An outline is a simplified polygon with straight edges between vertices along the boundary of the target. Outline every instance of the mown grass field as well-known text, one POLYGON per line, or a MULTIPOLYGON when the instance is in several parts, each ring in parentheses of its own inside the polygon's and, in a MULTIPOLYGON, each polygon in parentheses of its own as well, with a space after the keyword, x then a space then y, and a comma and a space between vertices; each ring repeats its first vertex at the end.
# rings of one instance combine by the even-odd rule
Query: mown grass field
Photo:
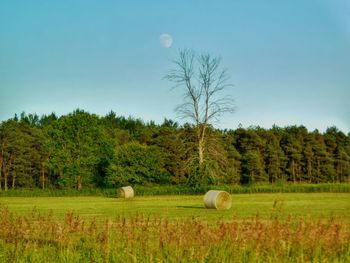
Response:
POLYGON ((0 262, 350 262, 350 193, 272 193, 268 194, 232 194, 233 204, 231 210, 221 211, 203 208, 203 195, 140 196, 131 200, 103 197, 86 196, 80 197, 0 197, 0 262))
POLYGON ((34 209, 40 212, 45 213, 51 212, 56 216, 62 218, 67 212, 72 211, 76 214, 85 218, 110 219, 121 216, 129 216, 139 214, 160 216, 172 219, 185 219, 189 217, 195 217, 212 220, 219 219, 245 218, 254 217, 258 215, 263 218, 269 218, 272 211, 276 212, 278 210, 279 216, 284 217, 289 215, 296 216, 326 219, 333 217, 341 218, 350 221, 350 193, 272 193, 268 194, 236 194, 232 195, 232 206, 230 210, 224 211, 218 211, 204 208, 203 201, 203 195, 188 196, 184 195, 160 196, 142 196, 127 200, 117 198, 93 197, 0 197, 0 204, 7 206, 11 212, 19 214, 24 214, 29 212, 34 209))

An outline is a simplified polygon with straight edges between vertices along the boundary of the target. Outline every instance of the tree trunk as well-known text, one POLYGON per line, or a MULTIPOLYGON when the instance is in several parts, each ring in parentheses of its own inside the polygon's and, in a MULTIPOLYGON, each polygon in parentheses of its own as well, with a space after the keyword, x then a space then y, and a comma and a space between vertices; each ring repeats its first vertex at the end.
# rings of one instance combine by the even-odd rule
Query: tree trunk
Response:
POLYGON ((199 164, 200 168, 202 168, 204 163, 204 148, 202 140, 200 140, 198 144, 198 150, 199 164))
POLYGON ((296 166, 297 174, 297 178, 299 179, 299 183, 301 183, 302 179, 302 176, 300 172, 299 165, 297 162, 296 166))
POLYGON ((15 187, 16 177, 16 173, 14 170, 12 180, 12 189, 13 191, 15 187))
POLYGON ((295 175, 295 169, 294 158, 292 161, 292 172, 293 182, 294 184, 296 180, 295 175))
POLYGON ((341 182, 342 181, 343 173, 342 165, 338 163, 337 166, 337 183, 341 182))
POLYGON ((339 182, 343 182, 344 167, 345 166, 341 166, 341 170, 340 174, 338 178, 339 178, 338 181, 339 182))
POLYGON ((8 184, 7 186, 8 183, 7 172, 5 167, 4 172, 4 190, 7 191, 8 189, 8 184))
POLYGON ((2 176, 3 162, 3 158, 1 154, 0 159, 0 193, 2 190, 2 176))
POLYGON ((2 145, 2 148, 0 158, 0 193, 2 190, 2 178, 3 170, 5 169, 4 162, 4 149, 3 151, 4 145, 2 145))
POLYGON ((41 176, 42 190, 46 189, 45 188, 45 172, 44 167, 42 164, 41 172, 42 178, 41 176))
POLYGON ((7 170, 5 167, 4 172, 4 187, 5 191, 8 191, 8 174, 10 170, 12 163, 12 155, 9 159, 9 162, 7 166, 7 170))
POLYGON ((309 183, 311 183, 312 177, 312 167, 311 162, 309 159, 307 163, 308 165, 308 173, 309 183))
POLYGON ((77 176, 77 190, 81 190, 82 188, 82 180, 81 176, 77 176))
POLYGON ((320 163, 318 159, 317 161, 317 183, 319 183, 320 175, 320 163))

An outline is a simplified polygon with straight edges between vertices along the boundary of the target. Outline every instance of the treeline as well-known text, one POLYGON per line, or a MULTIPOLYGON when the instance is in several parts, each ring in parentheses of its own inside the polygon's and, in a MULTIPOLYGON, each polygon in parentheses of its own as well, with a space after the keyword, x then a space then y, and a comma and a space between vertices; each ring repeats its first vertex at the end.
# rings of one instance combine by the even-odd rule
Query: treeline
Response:
MULTIPOLYGON (((39 117, 34 114, 23 114, 0 123, 0 190, 7 190, 11 188, 71 188, 82 189, 82 187, 114 187, 127 184, 138 185, 182 185, 191 183, 191 176, 198 171, 196 162, 195 131, 191 124, 179 125, 174 121, 165 119, 160 126, 153 122, 145 123, 141 120, 119 116, 112 112, 102 117, 81 110, 77 110, 70 114, 59 117, 54 114, 39 117)), ((293 126, 282 128, 275 126, 269 130, 258 127, 240 128, 233 130, 221 130, 210 128, 206 143, 205 178, 207 184, 245 184, 287 182, 303 183, 349 182, 350 174, 350 137, 334 127, 329 128, 323 133, 316 131, 309 132, 304 126, 293 126)))

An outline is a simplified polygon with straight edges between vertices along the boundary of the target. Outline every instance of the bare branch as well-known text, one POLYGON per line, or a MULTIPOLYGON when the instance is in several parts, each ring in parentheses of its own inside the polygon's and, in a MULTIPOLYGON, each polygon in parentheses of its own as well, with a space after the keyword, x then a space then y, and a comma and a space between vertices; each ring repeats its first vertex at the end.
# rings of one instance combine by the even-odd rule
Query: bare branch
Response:
POLYGON ((197 145, 198 159, 201 166, 203 164, 205 147, 207 142, 207 129, 212 121, 218 121, 220 116, 224 113, 231 113, 234 111, 233 100, 230 96, 225 96, 224 92, 233 85, 228 83, 229 77, 226 70, 220 70, 221 58, 213 57, 209 54, 203 54, 196 56, 193 50, 186 49, 180 52, 178 60, 173 61, 175 68, 169 72, 170 73, 164 77, 174 83, 174 88, 184 88, 183 98, 184 102, 176 107, 175 112, 183 119, 189 119, 194 122, 197 138, 197 145), (197 85, 194 85, 195 81, 197 85))

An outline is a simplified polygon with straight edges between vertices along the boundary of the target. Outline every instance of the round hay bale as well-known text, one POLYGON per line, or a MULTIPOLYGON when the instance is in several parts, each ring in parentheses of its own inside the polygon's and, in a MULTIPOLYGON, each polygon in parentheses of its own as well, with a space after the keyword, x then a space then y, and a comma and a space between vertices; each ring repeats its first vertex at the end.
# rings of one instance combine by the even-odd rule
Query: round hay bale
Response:
POLYGON ((126 187, 122 187, 118 188, 117 193, 118 191, 118 197, 124 198, 126 199, 135 197, 134 196, 134 191, 132 187, 130 186, 124 186, 126 187))
POLYGON ((225 191, 214 190, 210 190, 205 194, 204 199, 204 204, 206 208, 211 208, 221 210, 226 210, 231 208, 231 197, 229 193, 225 191))

